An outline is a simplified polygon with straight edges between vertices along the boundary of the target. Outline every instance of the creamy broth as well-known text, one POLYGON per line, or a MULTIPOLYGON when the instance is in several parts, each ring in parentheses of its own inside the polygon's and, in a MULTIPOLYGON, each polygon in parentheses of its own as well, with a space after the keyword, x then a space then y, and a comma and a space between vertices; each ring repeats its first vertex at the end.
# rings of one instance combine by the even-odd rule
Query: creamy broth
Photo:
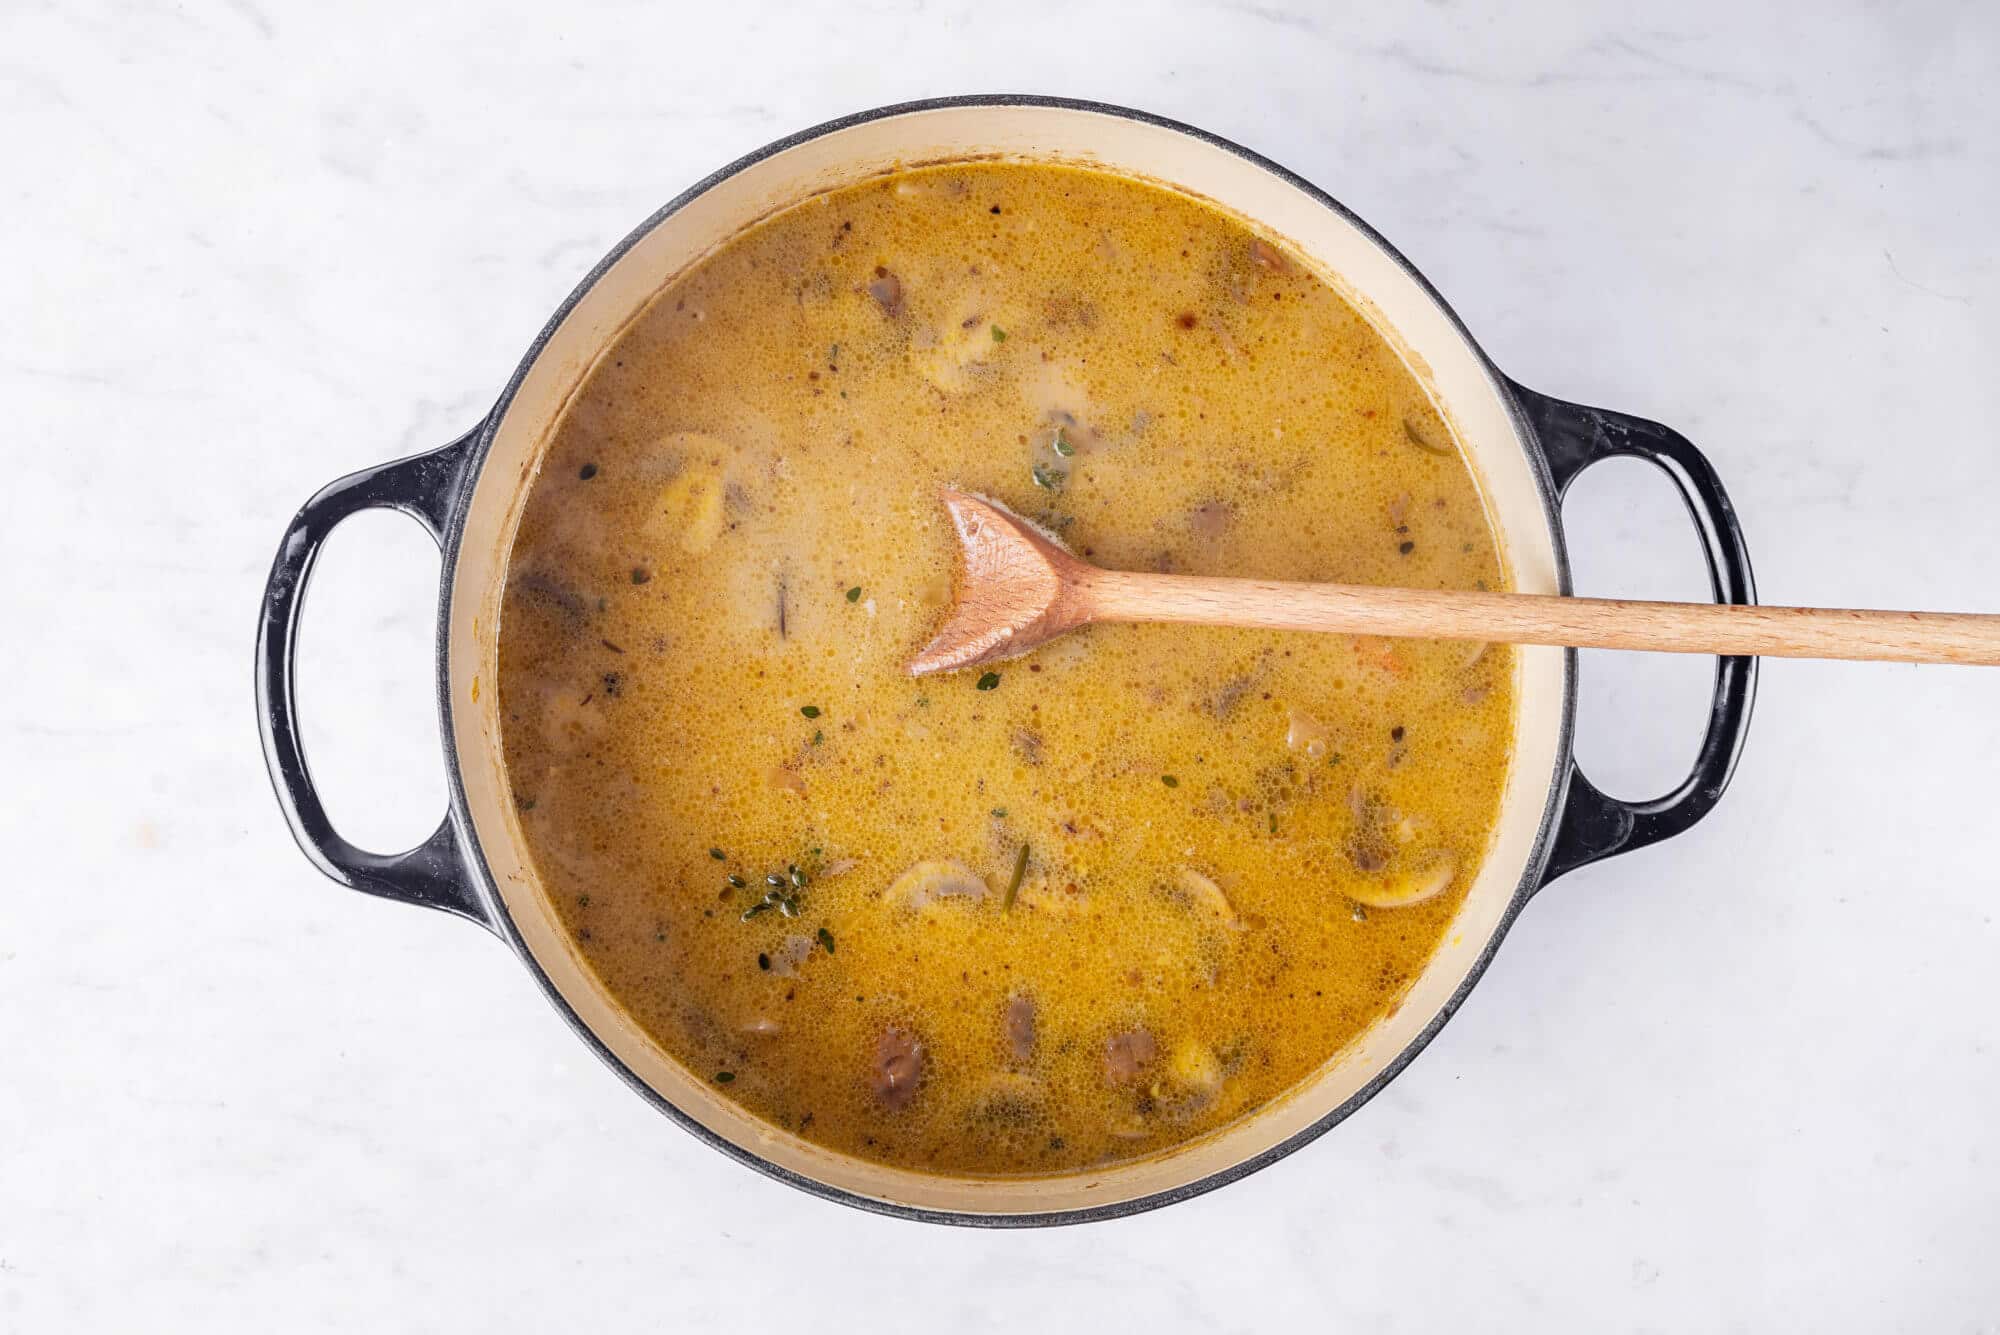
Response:
POLYGON ((1507 587, 1478 488, 1420 382, 1353 306, 1277 241, 1171 190, 1079 168, 988 161, 903 172, 813 199, 766 220, 679 276, 602 357, 566 411, 531 486, 510 562, 500 635, 503 752, 533 866, 585 961, 661 1048, 754 1114, 824 1146, 893 1165, 961 1175, 1039 1175, 1154 1155, 1237 1119, 1307 1079, 1395 1006, 1439 943, 1490 839, 1512 743, 1513 654, 1506 647, 1160 627, 1100 627, 991 669, 913 681, 903 669, 950 602, 953 541, 936 490, 946 482, 1002 500, 1106 567, 1431 587, 1507 587))

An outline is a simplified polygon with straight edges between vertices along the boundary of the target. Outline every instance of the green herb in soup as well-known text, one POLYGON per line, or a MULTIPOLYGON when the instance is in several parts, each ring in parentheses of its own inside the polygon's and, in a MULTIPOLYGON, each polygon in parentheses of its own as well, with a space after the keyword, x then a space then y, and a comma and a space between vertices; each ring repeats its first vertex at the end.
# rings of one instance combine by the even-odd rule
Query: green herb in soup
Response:
POLYGON ((550 444, 520 521, 503 608, 500 649, 505 758, 533 867, 588 965, 662 1049, 750 1112, 819 1144, 890 1165, 967 1175, 1038 1175, 1150 1156, 1225 1126, 1303 1082, 1393 1008, 1438 945, 1486 850, 1511 749, 1513 657, 1506 647, 1161 627, 1107 627, 1074 634, 1001 668, 912 683, 902 669, 951 599, 953 540, 936 491, 945 482, 1000 499, 1105 567, 1438 587, 1507 587, 1477 487, 1416 376, 1339 293, 1278 244, 1197 200, 1097 171, 994 162, 910 171, 816 198, 764 221, 675 279, 590 372, 550 444))

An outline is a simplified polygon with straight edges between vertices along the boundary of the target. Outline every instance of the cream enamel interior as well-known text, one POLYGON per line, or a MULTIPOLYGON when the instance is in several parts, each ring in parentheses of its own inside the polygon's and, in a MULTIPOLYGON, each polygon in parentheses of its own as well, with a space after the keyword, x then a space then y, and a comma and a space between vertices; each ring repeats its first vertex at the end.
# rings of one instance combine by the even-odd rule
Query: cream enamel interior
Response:
POLYGON ((1038 1213, 1085 1209, 1173 1190, 1247 1160, 1303 1131, 1356 1093, 1410 1044, 1448 1003, 1499 928, 1529 862, 1559 761, 1566 685, 1562 650, 1524 647, 1517 655, 1517 742, 1493 845, 1445 941, 1398 1010, 1291 1095, 1217 1134, 1160 1158, 1087 1174, 1027 1180, 960 1180, 891 1169, 824 1150, 749 1117, 665 1055, 615 1004, 579 960, 526 865, 500 758, 495 627, 506 559, 526 486, 545 439, 591 362, 670 277, 759 218, 819 191, 902 165, 993 154, 1085 163, 1177 186, 1281 233, 1347 291, 1418 370, 1469 452, 1517 588, 1525 592, 1560 592, 1554 530, 1515 421, 1483 360, 1417 280, 1352 222, 1260 165, 1177 130, 1107 113, 1063 107, 968 105, 924 109, 854 124, 804 141, 723 179, 644 234, 582 296, 527 369, 493 435, 491 451, 475 485, 455 563, 447 648, 449 715, 473 831, 520 938, 566 1002, 623 1064, 660 1095, 717 1134, 784 1168, 864 1197, 941 1212, 1038 1213))

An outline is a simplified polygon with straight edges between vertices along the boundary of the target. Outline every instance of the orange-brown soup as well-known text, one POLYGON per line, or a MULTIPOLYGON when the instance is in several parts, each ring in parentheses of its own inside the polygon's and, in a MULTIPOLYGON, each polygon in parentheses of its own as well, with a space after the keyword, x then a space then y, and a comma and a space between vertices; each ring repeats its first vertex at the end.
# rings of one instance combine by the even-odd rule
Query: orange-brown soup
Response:
POLYGON ((1037 1175, 1149 1156, 1222 1127, 1306 1080, 1394 1007, 1438 944, 1489 843, 1512 742, 1512 653, 1506 647, 1159 627, 1100 627, 994 668, 913 681, 903 669, 950 601, 953 541, 936 492, 946 482, 1003 500, 1102 566, 1431 587, 1505 587, 1506 577, 1476 483, 1420 380, 1336 288, 1278 242, 1204 203, 1150 184, 1071 167, 987 161, 904 172, 812 199, 762 222, 678 276, 605 354, 564 414, 528 497, 511 560, 500 641, 504 755, 534 867, 589 967, 665 1051, 756 1115, 822 1145, 892 1165, 963 1175, 1037 1175))

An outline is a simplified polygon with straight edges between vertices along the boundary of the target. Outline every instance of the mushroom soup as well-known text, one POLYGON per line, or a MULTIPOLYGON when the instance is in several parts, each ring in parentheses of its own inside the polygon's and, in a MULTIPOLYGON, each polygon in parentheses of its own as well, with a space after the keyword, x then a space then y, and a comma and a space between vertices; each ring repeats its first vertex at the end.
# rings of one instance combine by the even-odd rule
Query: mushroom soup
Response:
POLYGON ((898 1166, 968 1176, 1038 1175, 1156 1155, 1235 1120, 1304 1082, 1394 1007, 1439 944, 1492 834, 1512 742, 1513 653, 1505 647, 1150 626, 1084 630, 999 667, 916 681, 903 671, 951 600, 954 538, 936 493, 947 482, 1004 501, 1101 566, 1425 587, 1507 587, 1478 487, 1419 380, 1360 312, 1281 244, 1194 198, 1085 168, 995 161, 913 169, 811 199, 763 221, 674 279, 592 368, 548 445, 519 522, 500 622, 502 745, 531 862, 585 962, 662 1049, 756 1115, 827 1148, 898 1166))

